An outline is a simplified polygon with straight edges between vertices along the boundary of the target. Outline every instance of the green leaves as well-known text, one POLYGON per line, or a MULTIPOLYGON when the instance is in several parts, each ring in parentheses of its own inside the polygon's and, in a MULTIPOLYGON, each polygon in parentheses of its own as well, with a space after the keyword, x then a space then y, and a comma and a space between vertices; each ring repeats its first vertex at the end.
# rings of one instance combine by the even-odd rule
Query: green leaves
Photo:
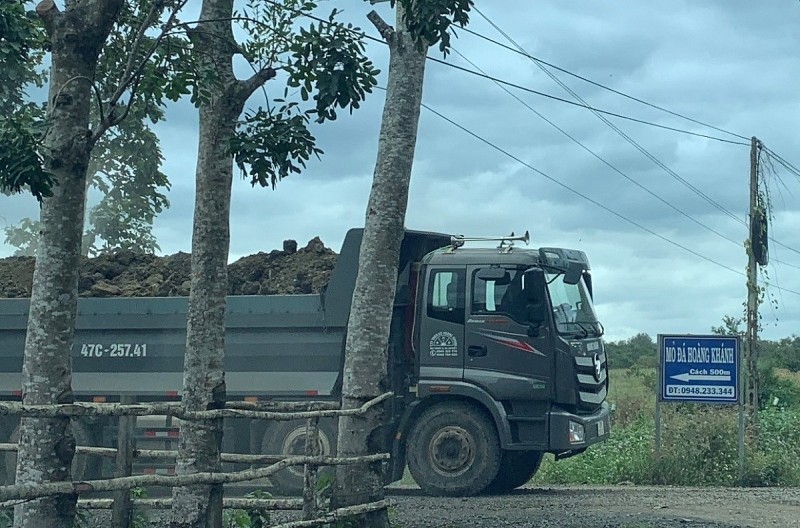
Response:
POLYGON ((323 151, 315 146, 315 139, 307 128, 308 116, 298 110, 298 103, 289 103, 279 108, 267 110, 259 109, 246 115, 243 123, 231 141, 229 150, 244 178, 250 178, 252 185, 270 186, 274 187, 278 181, 292 173, 299 173, 313 154, 318 157, 323 151))
POLYGON ((48 40, 36 14, 26 12, 24 0, 4 0, 0 5, 0 113, 6 115, 20 105, 24 104, 25 90, 28 85, 43 86, 45 74, 38 68, 48 40))
MULTIPOLYGON (((404 15, 403 19, 408 29, 420 45, 426 48, 438 43, 439 49, 445 56, 449 52, 450 44, 450 31, 453 24, 465 27, 469 21, 469 12, 474 4, 472 0, 399 0, 404 9, 404 15)), ((393 5, 398 0, 391 0, 393 5)))
POLYGON ((337 119, 336 108, 347 108, 351 111, 359 107, 361 102, 377 83, 376 77, 380 72, 364 54, 364 43, 360 36, 360 29, 350 24, 342 25, 334 22, 337 12, 334 8, 327 23, 311 24, 306 28, 302 28, 294 38, 290 47, 291 57, 285 69, 289 76, 287 86, 298 88, 303 102, 313 98, 318 122, 337 119))
POLYGON ((44 129, 43 122, 38 120, 40 109, 34 105, 25 105, 18 108, 16 114, 0 114, 0 191, 15 193, 29 191, 40 201, 44 198, 51 195, 51 186, 55 183, 52 175, 43 169, 43 158, 40 148, 40 142, 44 129))
POLYGON ((47 41, 46 35, 35 14, 27 13, 23 0, 0 1, 0 191, 16 193, 30 191, 39 201, 50 194, 50 188, 53 183, 52 176, 42 168, 43 157, 39 147, 44 128, 42 124, 44 112, 43 107, 26 101, 26 90, 31 86, 42 86, 46 76, 39 67, 47 41))

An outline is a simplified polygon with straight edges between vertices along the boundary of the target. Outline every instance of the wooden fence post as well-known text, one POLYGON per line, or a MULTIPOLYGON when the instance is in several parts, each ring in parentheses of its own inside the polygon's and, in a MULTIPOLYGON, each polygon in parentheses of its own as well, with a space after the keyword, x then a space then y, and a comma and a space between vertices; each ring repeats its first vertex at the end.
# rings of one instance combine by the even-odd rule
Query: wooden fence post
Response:
MULTIPOLYGON (((134 431, 136 420, 136 416, 120 416, 118 424, 117 451, 114 477, 122 477, 131 476, 134 451, 134 431)), ((114 492, 114 500, 112 512, 112 528, 129 528, 132 518, 131 489, 122 489, 114 492)), ((135 403, 135 397, 123 394, 120 399, 120 403, 125 404, 135 403)))
MULTIPOLYGON (((318 513, 317 502, 317 480, 318 466, 306 464, 304 467, 303 510, 302 515, 303 520, 310 520, 315 519, 318 513)), ((306 456, 315 456, 319 455, 320 448, 318 416, 307 419, 305 443, 305 452, 306 456)))

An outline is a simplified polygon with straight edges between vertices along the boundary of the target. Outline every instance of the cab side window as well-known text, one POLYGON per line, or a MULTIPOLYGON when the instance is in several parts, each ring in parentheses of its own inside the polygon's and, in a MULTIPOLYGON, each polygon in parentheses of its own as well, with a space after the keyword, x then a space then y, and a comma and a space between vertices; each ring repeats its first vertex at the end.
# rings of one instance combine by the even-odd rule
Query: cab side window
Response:
POLYGON ((507 269, 508 275, 505 280, 485 280, 478 278, 479 270, 474 273, 472 279, 473 294, 472 298, 471 313, 479 315, 496 314, 505 314, 519 321, 524 321, 524 302, 522 292, 522 272, 515 269, 507 269))
POLYGON ((464 324, 465 302, 465 274, 463 270, 435 270, 431 272, 429 282, 427 312, 428 317, 454 323, 464 324))

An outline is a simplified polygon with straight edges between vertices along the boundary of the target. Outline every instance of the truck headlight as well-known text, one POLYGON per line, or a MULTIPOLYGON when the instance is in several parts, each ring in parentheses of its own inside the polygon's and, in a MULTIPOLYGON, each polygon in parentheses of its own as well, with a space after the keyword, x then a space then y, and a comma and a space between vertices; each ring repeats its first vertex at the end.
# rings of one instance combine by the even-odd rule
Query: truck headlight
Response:
POLYGON ((569 421, 569 431, 568 435, 570 443, 580 443, 584 442, 585 438, 585 430, 583 425, 577 422, 569 421))

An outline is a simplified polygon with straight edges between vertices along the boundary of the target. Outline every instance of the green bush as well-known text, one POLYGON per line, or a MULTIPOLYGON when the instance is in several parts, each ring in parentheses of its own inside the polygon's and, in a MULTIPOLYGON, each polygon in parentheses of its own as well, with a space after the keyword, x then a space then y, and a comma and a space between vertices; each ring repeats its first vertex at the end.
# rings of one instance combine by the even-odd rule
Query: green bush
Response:
POLYGON ((654 420, 643 412, 636 421, 612 428, 612 436, 606 443, 590 447, 584 454, 557 462, 551 457, 546 458, 533 482, 541 484, 616 484, 623 482, 638 484, 700 486, 800 486, 800 429, 796 425, 800 419, 800 410, 773 408, 761 411, 758 430, 748 434, 744 474, 740 475, 738 460, 737 413, 734 407, 687 405, 668 406, 662 413, 662 449, 656 454, 654 450, 654 420))
POLYGON ((643 484, 648 482, 649 462, 653 447, 653 436, 654 430, 652 420, 641 418, 635 422, 621 428, 614 429, 611 438, 604 443, 590 447, 583 454, 556 462, 551 456, 546 457, 535 479, 535 482, 557 484, 616 484, 622 482, 629 482, 643 484))
POLYGON ((759 366, 759 406, 763 409, 767 409, 771 407, 788 408, 800 408, 800 387, 788 379, 778 376, 776 369, 773 365, 767 364, 759 366))
POLYGON ((650 479, 652 484, 691 485, 735 485, 738 477, 738 467, 737 416, 735 411, 716 407, 701 406, 692 411, 678 408, 674 410, 668 409, 663 413, 662 428, 662 449, 652 456, 650 479))

